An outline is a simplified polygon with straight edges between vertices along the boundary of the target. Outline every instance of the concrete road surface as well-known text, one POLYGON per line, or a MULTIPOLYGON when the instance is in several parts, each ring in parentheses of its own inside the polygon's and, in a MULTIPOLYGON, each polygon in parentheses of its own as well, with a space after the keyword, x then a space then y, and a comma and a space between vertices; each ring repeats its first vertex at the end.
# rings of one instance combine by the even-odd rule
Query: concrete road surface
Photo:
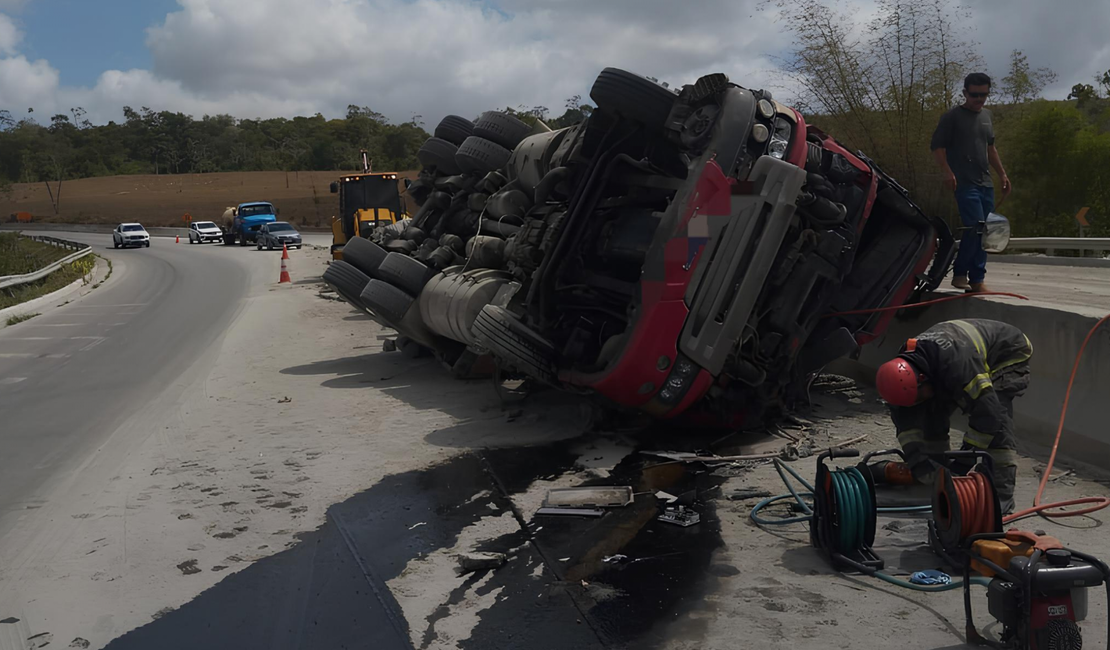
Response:
POLYGON ((82 299, 21 324, 0 330, 0 411, 3 415, 0 462, 0 541, 6 538, 24 511, 46 498, 41 488, 56 477, 72 474, 125 420, 149 408, 154 397, 206 354, 237 312, 249 286, 251 252, 174 244, 173 240, 156 238, 149 249, 113 250, 110 236, 73 234, 69 238, 93 245, 97 253, 113 261, 113 275, 106 284, 82 299))

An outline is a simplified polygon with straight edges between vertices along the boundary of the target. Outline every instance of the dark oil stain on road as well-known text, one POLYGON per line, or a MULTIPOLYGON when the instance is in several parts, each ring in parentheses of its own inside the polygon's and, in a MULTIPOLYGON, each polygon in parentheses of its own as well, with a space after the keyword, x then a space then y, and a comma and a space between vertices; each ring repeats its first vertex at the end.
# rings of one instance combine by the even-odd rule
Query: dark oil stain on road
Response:
POLYGON ((631 485, 638 494, 633 503, 596 519, 517 513, 531 533, 521 530, 485 542, 473 550, 513 553, 508 563, 490 575, 481 572, 460 577, 452 594, 427 620, 407 620, 385 583, 397 577, 411 560, 454 546, 461 532, 482 518, 511 511, 507 494, 521 493, 537 480, 551 480, 575 470, 576 451, 590 439, 579 438, 544 446, 471 452, 426 469, 387 476, 370 489, 329 508, 326 522, 319 529, 300 535, 291 547, 230 575, 183 606, 109 643, 110 650, 149 648, 412 648, 411 637, 424 646, 437 646, 436 624, 449 615, 450 606, 475 595, 475 584, 488 577, 476 594, 497 594, 493 605, 479 614, 479 622, 459 647, 540 649, 647 648, 660 645, 679 620, 683 640, 696 641, 700 630, 683 615, 698 603, 716 579, 709 570, 714 551, 722 545, 712 501, 698 500, 702 523, 686 529, 655 520, 661 509, 653 492, 706 494, 723 480, 702 471, 633 454, 622 460, 608 479, 583 480, 582 485, 631 485), (606 556, 627 555, 623 562, 604 562, 606 556), (489 498, 471 498, 486 490, 489 498))

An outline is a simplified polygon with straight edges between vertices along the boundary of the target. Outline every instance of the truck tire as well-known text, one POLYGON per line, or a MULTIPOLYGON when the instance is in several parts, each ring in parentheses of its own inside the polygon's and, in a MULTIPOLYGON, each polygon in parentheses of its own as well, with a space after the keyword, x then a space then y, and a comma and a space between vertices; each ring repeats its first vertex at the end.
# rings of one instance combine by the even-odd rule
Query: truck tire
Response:
POLYGON ((412 257, 399 253, 394 252, 388 254, 377 270, 376 277, 402 290, 412 296, 417 296, 431 277, 436 274, 435 270, 412 257))
POLYGON ((365 287, 369 283, 370 279, 366 274, 344 261, 333 261, 325 270, 322 277, 325 283, 332 287, 338 294, 349 302, 361 308, 359 297, 365 287))
POLYGON ((376 279, 371 279, 361 293, 360 300, 365 306, 377 315, 391 323, 400 323, 411 306, 415 303, 415 298, 389 283, 376 279))
POLYGON ((433 135, 438 138, 445 140, 457 146, 472 134, 474 129, 474 125, 472 121, 460 116, 454 115, 449 115, 444 117, 436 128, 433 135))
POLYGON ((444 139, 433 137, 424 142, 417 154, 418 159, 422 166, 429 168, 434 168, 439 172, 449 175, 456 175, 461 172, 455 159, 458 146, 444 139))
POLYGON ((638 122, 651 131, 662 129, 677 98, 671 91, 641 76, 616 68, 605 68, 597 77, 589 94, 599 108, 617 113, 628 119, 638 122))
POLYGON ((492 141, 475 136, 471 136, 459 146, 455 158, 458 167, 463 171, 483 174, 493 171, 503 169, 511 156, 511 151, 492 141))
POLYGON ((370 277, 374 276, 378 268, 387 255, 387 251, 377 244, 362 237, 354 237, 343 246, 343 260, 370 277))
POLYGON ((418 246, 414 241, 399 239, 395 239, 385 245, 385 250, 392 253, 394 252, 404 254, 410 253, 416 250, 418 246))
POLYGON ((503 112, 489 111, 482 114, 474 125, 472 135, 493 142, 512 151, 531 131, 533 127, 516 118, 503 112))
POLYGON ((554 349, 550 342, 525 326, 514 316, 503 308, 492 305, 486 305, 477 317, 472 328, 472 333, 479 345, 487 350, 505 366, 547 383, 554 383, 555 375, 552 365, 554 349))

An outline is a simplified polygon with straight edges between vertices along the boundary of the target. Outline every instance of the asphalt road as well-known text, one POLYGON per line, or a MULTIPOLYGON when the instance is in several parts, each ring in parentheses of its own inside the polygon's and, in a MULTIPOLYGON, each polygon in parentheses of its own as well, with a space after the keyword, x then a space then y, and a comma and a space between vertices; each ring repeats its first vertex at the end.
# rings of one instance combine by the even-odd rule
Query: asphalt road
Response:
POLYGON ((23 512, 46 500, 40 491, 53 480, 77 469, 127 417, 138 411, 194 363, 235 317, 249 288, 252 268, 273 267, 272 254, 214 245, 194 246, 156 237, 150 248, 113 250, 110 235, 70 234, 68 238, 93 245, 97 253, 113 261, 113 275, 103 286, 74 302, 0 332, 0 546, 23 512))

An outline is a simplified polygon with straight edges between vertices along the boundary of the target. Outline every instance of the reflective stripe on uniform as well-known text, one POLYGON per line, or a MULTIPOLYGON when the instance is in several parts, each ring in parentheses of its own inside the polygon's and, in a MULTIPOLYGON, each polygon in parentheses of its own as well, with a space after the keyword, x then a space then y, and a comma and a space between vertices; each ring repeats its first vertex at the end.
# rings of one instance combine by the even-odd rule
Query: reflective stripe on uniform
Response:
POLYGON ((1008 467, 1017 465, 1018 455, 1015 450, 1007 449, 988 449, 987 452, 991 456, 994 466, 999 467, 1008 467))
POLYGON ((969 427, 968 431, 964 434, 963 441, 970 446, 982 449, 988 449, 991 443, 994 439, 994 435, 980 432, 969 427))
POLYGON ((1032 357, 1032 346, 1030 341, 1027 336, 1024 336, 1026 343, 1026 350, 1017 354, 1015 357, 1000 363, 993 369, 992 375, 996 375, 1004 369, 1013 365, 1027 361, 1032 357))
POLYGON ((987 346, 979 331, 972 325, 965 321, 959 320, 955 320, 950 322, 957 326, 967 334, 986 365, 987 361, 987 346))
POLYGON ((911 444, 925 444, 924 432, 920 429, 908 429, 897 433, 897 439, 900 446, 904 449, 911 444))
POLYGON ((973 400, 978 399, 982 391, 993 386, 989 373, 980 373, 973 378, 963 389, 973 400))

